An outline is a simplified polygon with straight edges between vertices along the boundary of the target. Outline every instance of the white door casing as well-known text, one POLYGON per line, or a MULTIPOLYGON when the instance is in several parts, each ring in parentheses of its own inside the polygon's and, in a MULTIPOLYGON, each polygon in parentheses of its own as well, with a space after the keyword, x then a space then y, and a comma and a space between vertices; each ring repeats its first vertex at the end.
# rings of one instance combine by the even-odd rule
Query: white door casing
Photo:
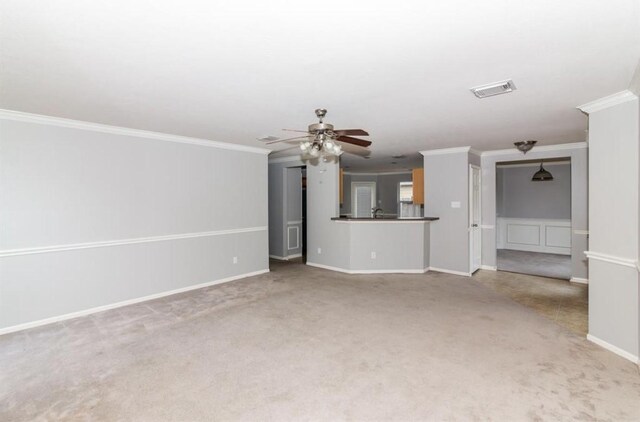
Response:
POLYGON ((481 171, 480 167, 474 165, 470 165, 469 170, 469 246, 470 268, 470 273, 473 273, 481 267, 482 246, 481 229, 481 171))

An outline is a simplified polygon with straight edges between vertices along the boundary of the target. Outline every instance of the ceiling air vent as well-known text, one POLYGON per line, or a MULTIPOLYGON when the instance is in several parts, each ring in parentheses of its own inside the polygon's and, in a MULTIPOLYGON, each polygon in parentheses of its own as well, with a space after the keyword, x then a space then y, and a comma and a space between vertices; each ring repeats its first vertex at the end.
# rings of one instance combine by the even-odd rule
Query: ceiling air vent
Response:
POLYGON ((516 89, 516 88, 512 80, 506 80, 508 81, 503 81, 485 85, 472 88, 470 89, 476 97, 480 98, 484 98, 501 94, 509 93, 516 89))

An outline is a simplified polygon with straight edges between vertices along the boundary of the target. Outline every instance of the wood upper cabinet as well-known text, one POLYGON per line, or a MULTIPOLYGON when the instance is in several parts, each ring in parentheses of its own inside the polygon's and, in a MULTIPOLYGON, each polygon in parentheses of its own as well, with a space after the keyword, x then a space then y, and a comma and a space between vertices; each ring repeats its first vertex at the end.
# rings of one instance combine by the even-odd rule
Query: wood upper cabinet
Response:
POLYGON ((413 192, 413 204, 424 204, 424 170, 421 168, 417 168, 412 170, 413 192))
POLYGON ((343 204, 344 200, 344 186, 343 188, 344 182, 344 170, 340 168, 339 175, 339 200, 340 204, 343 204))

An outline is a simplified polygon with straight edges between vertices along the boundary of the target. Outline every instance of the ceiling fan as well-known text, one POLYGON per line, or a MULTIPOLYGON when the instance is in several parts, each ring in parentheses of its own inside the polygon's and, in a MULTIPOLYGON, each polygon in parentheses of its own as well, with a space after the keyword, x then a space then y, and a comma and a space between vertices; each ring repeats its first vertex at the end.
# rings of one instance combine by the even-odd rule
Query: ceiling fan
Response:
POLYGON ((323 120, 327 112, 327 109, 316 109, 315 113, 320 122, 309 125, 307 131, 287 129, 282 130, 293 132, 305 133, 307 135, 300 135, 292 138, 273 140, 264 143, 269 144, 291 141, 300 141, 300 148, 303 152, 315 157, 322 152, 339 156, 342 154, 342 147, 336 141, 350 144, 362 147, 368 147, 373 142, 353 137, 349 135, 368 136, 369 134, 365 130, 359 129, 334 129, 333 125, 328 123, 324 123, 323 120))

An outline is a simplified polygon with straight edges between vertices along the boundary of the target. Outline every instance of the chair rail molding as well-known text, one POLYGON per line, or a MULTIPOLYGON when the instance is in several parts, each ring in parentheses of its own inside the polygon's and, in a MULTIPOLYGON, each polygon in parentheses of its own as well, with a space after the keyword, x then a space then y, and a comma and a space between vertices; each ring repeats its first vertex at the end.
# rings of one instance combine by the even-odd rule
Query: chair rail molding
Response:
POLYGON ((200 232, 180 234, 125 239, 68 244, 16 249, 4 250, 0 250, 0 258, 22 255, 36 254, 94 248, 117 246, 144 243, 203 237, 255 232, 263 231, 267 231, 268 226, 253 227, 224 230, 200 232))
POLYGON ((611 255, 606 254, 593 251, 584 251, 587 258, 619 265, 627 267, 634 268, 640 271, 640 265, 637 259, 632 259, 611 255))

